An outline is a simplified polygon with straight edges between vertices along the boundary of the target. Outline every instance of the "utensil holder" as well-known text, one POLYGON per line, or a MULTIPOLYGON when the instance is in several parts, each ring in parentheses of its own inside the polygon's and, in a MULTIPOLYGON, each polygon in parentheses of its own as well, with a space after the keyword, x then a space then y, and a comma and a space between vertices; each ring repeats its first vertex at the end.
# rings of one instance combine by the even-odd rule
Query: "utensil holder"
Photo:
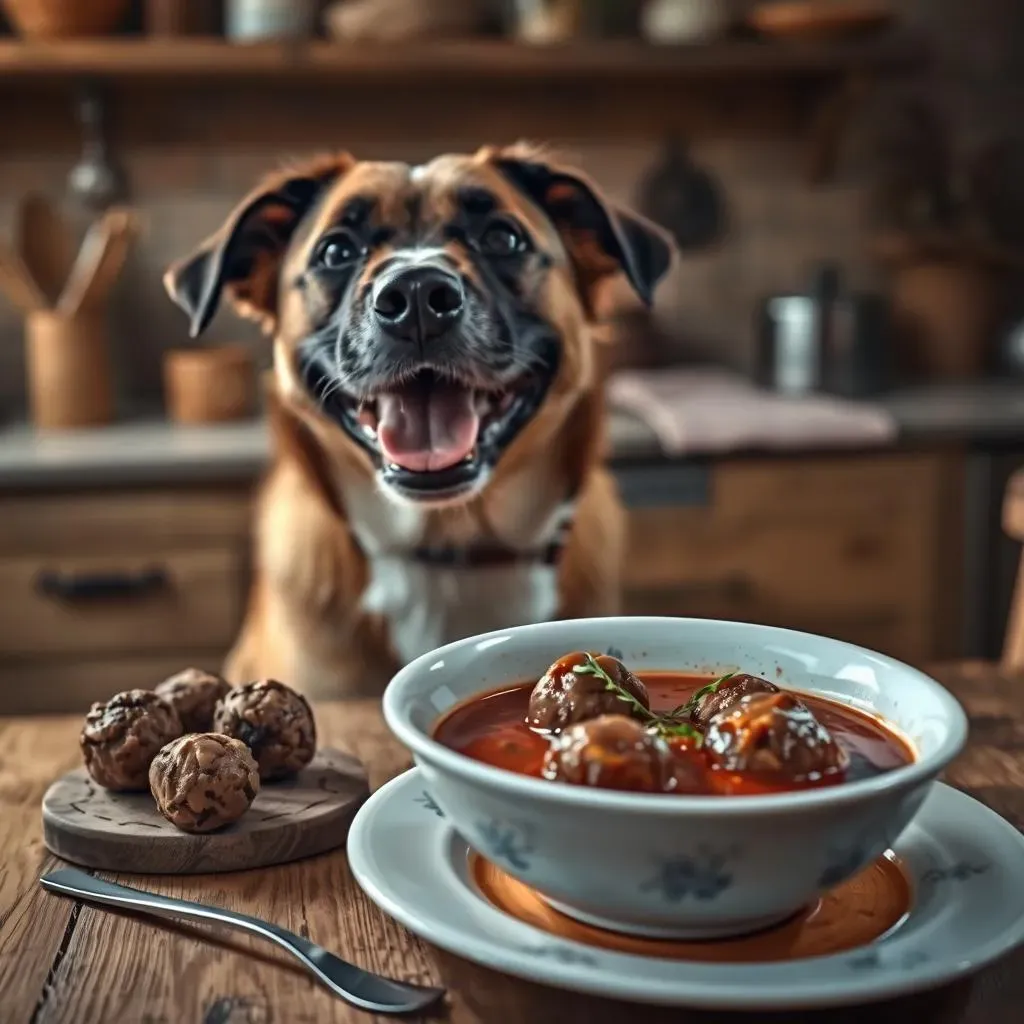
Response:
POLYGON ((164 382, 166 407, 169 417, 177 423, 196 424, 231 421, 247 418, 254 413, 256 384, 253 359, 249 351, 241 345, 227 345, 205 349, 185 349, 168 351, 164 357, 164 382))
POLYGON ((102 314, 84 311, 73 316, 64 316, 48 311, 35 311, 27 317, 25 323, 28 386, 32 422, 39 429, 70 429, 108 424, 112 419, 114 410, 111 361, 106 320, 102 314))

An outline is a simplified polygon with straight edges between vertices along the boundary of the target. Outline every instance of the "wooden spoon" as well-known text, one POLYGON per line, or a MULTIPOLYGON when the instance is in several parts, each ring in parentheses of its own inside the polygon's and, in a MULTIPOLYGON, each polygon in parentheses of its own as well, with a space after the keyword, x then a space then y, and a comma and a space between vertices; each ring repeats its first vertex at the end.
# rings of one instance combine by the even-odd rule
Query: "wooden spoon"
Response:
POLYGON ((42 195, 30 194, 22 198, 18 207, 15 234, 15 245, 29 273, 49 304, 56 303, 67 282, 75 257, 75 239, 69 229, 48 201, 42 195))
POLYGON ((92 309, 107 299, 124 262, 136 229, 136 219, 130 210, 118 208, 109 210, 89 228, 67 284, 58 304, 58 311, 69 317, 87 309, 92 309))
POLYGON ((46 309, 48 304, 46 299, 17 253, 5 246, 0 246, 0 289, 20 311, 27 314, 46 309))

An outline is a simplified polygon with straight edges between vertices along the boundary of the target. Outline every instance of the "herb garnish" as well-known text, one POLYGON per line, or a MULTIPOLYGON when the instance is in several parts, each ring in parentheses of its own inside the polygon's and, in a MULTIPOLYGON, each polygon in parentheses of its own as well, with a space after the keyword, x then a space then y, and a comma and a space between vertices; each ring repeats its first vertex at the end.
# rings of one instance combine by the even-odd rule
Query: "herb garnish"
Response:
POLYGON ((703 739, 702 733, 690 723, 681 719, 679 715, 685 707, 675 709, 666 715, 660 715, 650 710, 633 695, 610 676, 590 653, 584 653, 585 663, 578 665, 574 665, 572 670, 576 675, 593 676, 602 680, 605 689, 615 693, 618 698, 631 706, 646 722, 648 730, 664 738, 673 737, 682 737, 696 739, 699 746, 703 739))
POLYGON ((707 695, 715 693, 721 684, 735 676, 737 672, 733 671, 724 675, 697 690, 684 705, 682 705, 671 712, 672 715, 681 714, 689 714, 693 712, 702 698, 707 695))

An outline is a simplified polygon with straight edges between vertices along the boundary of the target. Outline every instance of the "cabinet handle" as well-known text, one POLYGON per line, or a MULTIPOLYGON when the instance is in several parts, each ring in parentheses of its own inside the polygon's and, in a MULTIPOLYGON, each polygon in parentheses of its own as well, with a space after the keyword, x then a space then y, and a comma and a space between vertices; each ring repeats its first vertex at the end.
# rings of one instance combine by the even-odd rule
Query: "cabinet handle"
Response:
POLYGON ((100 572, 76 574, 65 574, 51 570, 41 570, 36 579, 36 590, 45 597, 69 602, 127 598, 142 596, 164 590, 169 586, 169 576, 164 568, 152 567, 136 572, 100 572))

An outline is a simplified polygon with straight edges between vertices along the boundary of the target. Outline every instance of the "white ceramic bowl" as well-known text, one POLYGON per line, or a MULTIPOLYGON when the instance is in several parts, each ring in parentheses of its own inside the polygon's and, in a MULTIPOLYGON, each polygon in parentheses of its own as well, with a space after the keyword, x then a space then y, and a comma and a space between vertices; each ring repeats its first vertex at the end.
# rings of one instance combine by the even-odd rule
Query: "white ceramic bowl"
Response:
POLYGON ((553 905, 578 918, 622 931, 665 937, 714 937, 758 929, 789 916, 825 890, 858 872, 891 845, 919 809, 935 777, 961 751, 967 735, 967 718, 956 700, 934 680, 895 660, 846 643, 788 630, 740 623, 687 619, 626 617, 562 621, 507 629, 453 643, 415 660, 397 674, 383 696, 387 724, 421 767, 430 795, 469 845, 545 896, 553 905), (555 658, 574 649, 612 650, 634 671, 661 669, 716 674, 739 669, 879 715, 909 738, 918 756, 911 764, 868 779, 819 790, 749 797, 644 795, 558 784, 520 775, 475 761, 436 742, 430 734, 441 715, 461 700, 505 685, 538 678, 555 658))

